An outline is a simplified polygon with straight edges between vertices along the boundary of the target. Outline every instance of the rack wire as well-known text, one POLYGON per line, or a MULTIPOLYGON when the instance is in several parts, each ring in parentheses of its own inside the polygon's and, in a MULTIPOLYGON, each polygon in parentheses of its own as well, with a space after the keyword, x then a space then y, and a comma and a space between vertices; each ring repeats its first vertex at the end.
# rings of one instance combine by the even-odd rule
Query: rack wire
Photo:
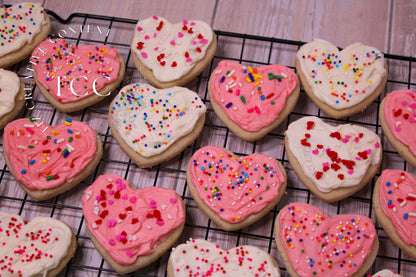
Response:
MULTIPOLYGON (((380 170, 374 179, 378 177, 382 169, 391 168, 406 170, 415 175, 416 169, 406 164, 383 136, 377 111, 384 93, 361 114, 335 121, 329 118, 314 105, 302 90, 296 108, 281 125, 261 140, 251 143, 245 142, 234 135, 216 116, 207 97, 207 85, 210 73, 221 59, 231 59, 244 64, 258 66, 273 63, 280 63, 294 69, 294 58, 297 51, 305 42, 219 31, 215 31, 218 41, 216 56, 206 70, 187 86, 198 93, 208 107, 207 120, 202 133, 199 138, 180 155, 169 161, 150 169, 140 169, 126 157, 115 141, 107 124, 108 105, 121 87, 132 82, 145 81, 137 72, 130 58, 129 39, 138 20, 81 13, 73 13, 67 19, 63 19, 53 11, 47 10, 53 22, 52 37, 62 37, 76 44, 104 44, 117 48, 126 60, 127 67, 125 80, 112 95, 103 101, 82 111, 66 115, 52 108, 39 92, 34 83, 27 60, 11 68, 25 81, 28 96, 32 94, 33 98, 28 97, 27 107, 21 115, 22 117, 35 116, 52 125, 58 124, 68 117, 82 121, 93 127, 99 134, 103 142, 104 154, 97 169, 76 188, 48 201, 41 202, 31 199, 18 186, 3 160, 0 160, 0 210, 16 213, 28 220, 36 215, 45 215, 65 221, 74 230, 78 243, 78 251, 59 276, 118 276, 99 255, 92 244, 86 231, 80 200, 84 190, 98 175, 112 172, 117 173, 138 188, 149 186, 159 186, 175 189, 183 198, 187 207, 187 217, 184 231, 177 243, 183 243, 190 237, 207 239, 218 243, 222 248, 226 249, 245 244, 251 244, 269 252, 278 261, 283 276, 289 276, 278 254, 274 241, 273 229, 275 217, 281 208, 291 202, 306 202, 318 207, 332 215, 343 213, 360 213, 370 217, 376 222, 372 206, 372 195, 374 180, 361 191, 350 197, 332 204, 328 204, 317 198, 306 189, 291 168, 286 156, 284 145, 284 133, 289 123, 303 116, 310 115, 318 116, 326 121, 340 124, 347 123, 359 124, 374 131, 382 137, 383 145, 383 162, 380 170), (281 161, 288 174, 288 185, 286 194, 278 205, 255 225, 233 232, 223 231, 208 219, 198 208, 187 190, 186 179, 186 165, 193 152, 206 145, 222 146, 229 149, 238 155, 246 155, 256 152, 270 155, 281 161)), ((384 268, 395 270, 407 276, 416 276, 416 262, 401 252, 388 238, 380 226, 376 224, 380 242, 380 251, 369 273, 373 273, 384 268)), ((389 77, 385 91, 389 92, 396 89, 415 87, 415 74, 412 70, 416 58, 389 54, 385 54, 389 68, 389 77)), ((169 256, 169 251, 155 263, 127 276, 166 276, 167 261, 169 256)), ((3 152, 3 141, 1 137, 0 148, 3 152)))

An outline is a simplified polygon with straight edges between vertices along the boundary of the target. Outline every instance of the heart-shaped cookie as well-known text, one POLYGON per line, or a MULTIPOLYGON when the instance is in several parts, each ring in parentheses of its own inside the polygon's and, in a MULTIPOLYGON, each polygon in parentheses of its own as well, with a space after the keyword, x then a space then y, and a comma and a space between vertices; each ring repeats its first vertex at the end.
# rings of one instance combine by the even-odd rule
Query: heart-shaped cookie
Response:
POLYGON ((359 214, 341 215, 330 217, 318 209, 305 203, 291 203, 281 210, 275 222, 275 237, 278 250, 287 270, 291 276, 343 276, 356 277, 363 276, 371 266, 375 259, 378 251, 379 243, 375 227, 370 218, 359 214))
POLYGON ((211 75, 209 83, 209 93, 212 105, 216 113, 227 126, 232 131, 238 136, 248 141, 253 141, 261 138, 279 125, 286 118, 296 105, 299 95, 300 89, 299 82, 296 75, 293 70, 282 65, 269 65, 252 68, 232 61, 223 60, 218 65, 211 75))
POLYGON ((74 255, 77 245, 76 239, 70 227, 61 221, 47 217, 35 217, 29 222, 25 222, 20 216, 0 211, 0 276, 56 276, 65 266, 74 255))
POLYGON ((187 178, 188 188, 199 208, 212 220, 221 228, 228 231, 240 229, 253 223, 258 220, 273 208, 279 201, 285 192, 287 181, 286 173, 283 167, 277 160, 272 157, 261 154, 254 153, 254 154, 238 158, 232 153, 223 148, 212 146, 208 146, 200 149, 191 157, 187 169, 187 178))
POLYGON ((196 93, 186 88, 180 87, 175 87, 167 89, 157 89, 145 83, 129 85, 121 89, 119 93, 114 99, 110 106, 109 113, 109 125, 115 138, 125 152, 135 163, 141 167, 151 167, 172 158, 181 152, 196 139, 202 130, 205 120, 206 107, 196 93))
POLYGON ((378 221, 392 241, 408 255, 416 260, 416 178, 412 175, 404 171, 385 169, 378 179, 375 186, 373 196, 373 201, 374 207, 378 221))
POLYGON ((322 121, 320 118, 311 116, 298 119, 290 124, 285 134, 285 145, 289 161, 295 172, 308 189, 312 191, 315 195, 327 202, 334 202, 345 198, 353 194, 362 188, 373 178, 381 163, 382 157, 382 149, 379 137, 373 132, 361 126, 348 124, 335 126, 332 126, 322 121))
POLYGON ((380 106, 379 112, 381 125, 384 133, 390 142, 402 157, 414 167, 416 167, 416 138, 414 134, 416 134, 416 93, 411 90, 398 90, 390 93, 384 98, 380 106))
POLYGON ((48 199, 64 192, 75 186, 88 176, 96 167, 102 155, 102 144, 100 139, 94 130, 86 124, 81 122, 68 119, 63 123, 53 127, 39 120, 32 118, 23 118, 11 122, 5 127, 3 137, 4 154, 5 160, 9 169, 21 187, 33 198, 39 200, 43 200, 48 199))
POLYGON ((0 68, 5 68, 17 63, 29 56, 35 47, 48 36, 51 28, 51 24, 49 18, 43 8, 37 4, 31 3, 19 3, 6 8, 4 5, 0 11, 1 20, 0 23, 0 29, 2 34, 0 46, 0 68))
POLYGON ((63 112, 67 113, 76 111, 92 105, 102 100, 112 92, 121 82, 124 76, 125 70, 125 65, 122 57, 115 48, 112 48, 105 45, 87 45, 77 46, 68 41, 61 39, 52 40, 47 38, 32 52, 31 61, 34 72, 33 72, 37 85, 44 96, 54 107, 63 112))
POLYGON ((358 43, 353 44, 340 51, 332 43, 319 39, 315 40, 302 46, 299 50, 296 56, 296 69, 305 91, 320 109, 333 118, 343 118, 362 111, 377 98, 385 86, 387 79, 387 66, 383 54, 376 48, 358 43))
POLYGON ((181 23, 173 24, 161 17, 154 16, 143 20, 139 20, 135 28, 131 41, 131 49, 133 60, 138 70, 145 79, 154 86, 160 88, 166 88, 184 85, 196 77, 210 62, 214 56, 217 44, 216 37, 210 26, 205 22, 194 20, 185 20, 181 23))
POLYGON ((24 84, 14 72, 2 69, 0 69, 0 130, 9 122, 15 118, 23 107, 25 103, 25 97, 24 84))
POLYGON ((240 246, 227 250, 222 250, 219 246, 205 240, 199 239, 190 239, 187 243, 179 245, 173 249, 169 259, 168 268, 168 277, 175 277, 202 276, 261 276, 280 277, 280 270, 278 265, 272 256, 256 247, 247 245, 245 246, 240 246))
POLYGON ((86 189, 82 198, 83 213, 87 223, 87 229, 92 241, 100 253, 113 269, 120 273, 129 273, 145 266, 155 261, 172 246, 183 230, 185 218, 185 207, 181 198, 173 190, 156 187, 150 187, 134 190, 129 183, 116 174, 106 174, 98 177, 94 183, 86 189))

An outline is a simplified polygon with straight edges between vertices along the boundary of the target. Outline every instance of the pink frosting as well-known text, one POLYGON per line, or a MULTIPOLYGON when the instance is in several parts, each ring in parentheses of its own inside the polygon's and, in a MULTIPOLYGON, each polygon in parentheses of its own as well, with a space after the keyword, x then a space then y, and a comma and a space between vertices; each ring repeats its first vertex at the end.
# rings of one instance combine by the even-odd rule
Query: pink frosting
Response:
POLYGON ((211 77, 211 92, 213 99, 222 109, 229 118, 243 129, 247 131, 255 132, 271 124, 279 115, 284 108, 288 98, 298 84, 298 80, 296 74, 290 69, 282 65, 268 65, 255 68, 247 67, 233 61, 223 60, 218 65, 211 77))
POLYGON ((412 153, 416 156, 416 137, 413 135, 416 134, 416 93, 411 90, 398 90, 390 93, 386 96, 386 100, 384 108, 384 116, 386 121, 389 126, 391 131, 396 138, 401 142, 409 147, 412 153))
POLYGON ((51 189, 63 184, 65 182, 71 182, 76 176, 82 172, 95 156, 97 149, 97 143, 96 132, 90 127, 84 123, 68 119, 62 124, 52 127, 42 121, 33 119, 24 118, 13 121, 6 126, 4 132, 4 148, 13 169, 15 178, 22 184, 31 190, 51 189))
POLYGON ((236 158, 230 154, 223 148, 211 146, 200 148, 193 156, 189 168, 189 172, 192 182, 196 188, 202 201, 216 213, 217 213, 222 220, 232 223, 240 222, 250 215, 259 212, 268 204, 278 196, 280 187, 286 180, 278 165, 276 160, 272 157, 256 153, 248 156, 236 158))
POLYGON ((385 169, 379 179, 379 197, 382 209, 385 214, 392 222, 400 238, 408 245, 416 245, 416 178, 405 171, 385 169))
POLYGON ((331 218, 326 214, 322 213, 319 209, 304 203, 291 203, 280 212, 280 231, 279 238, 289 258, 293 268, 297 274, 303 277, 312 276, 351 276, 358 271, 372 250, 373 244, 377 237, 376 231, 373 222, 367 217, 359 214, 341 215, 331 218))
POLYGON ((88 224, 88 229, 116 262, 125 265, 132 264, 139 256, 151 254, 167 235, 182 224, 185 219, 185 213, 179 197, 173 190, 156 187, 151 187, 135 190, 130 187, 127 181, 116 174, 106 174, 98 177, 94 183, 86 189, 82 198, 83 212, 88 224))
POLYGON ((40 44, 33 52, 31 58, 31 62, 36 73, 37 79, 58 102, 65 103, 74 102, 94 94, 93 82, 96 81, 95 89, 98 93, 104 86, 117 80, 120 68, 120 62, 117 56, 117 50, 104 45, 90 45, 76 46, 67 41, 60 39, 53 40, 47 39, 40 44), (58 97, 58 77, 60 77, 60 92, 58 97), (73 92, 71 90, 71 82, 73 86, 73 92), (79 95, 77 97, 74 92, 79 95))

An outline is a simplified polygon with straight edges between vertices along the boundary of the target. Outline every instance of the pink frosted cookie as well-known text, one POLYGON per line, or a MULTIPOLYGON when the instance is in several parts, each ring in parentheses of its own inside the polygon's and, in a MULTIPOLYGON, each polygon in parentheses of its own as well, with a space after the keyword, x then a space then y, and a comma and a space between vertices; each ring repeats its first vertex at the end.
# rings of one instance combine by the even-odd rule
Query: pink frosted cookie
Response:
POLYGON ((153 16, 143 20, 139 20, 133 33, 130 46, 134 63, 141 74, 149 83, 158 88, 167 88, 175 86, 181 86, 189 82, 202 72, 211 61, 214 56, 217 44, 216 36, 210 26, 205 22, 194 20, 185 20, 181 23, 173 24, 161 17, 153 16))
POLYGON ((43 8, 37 4, 31 3, 18 3, 7 8, 3 6, 0 10, 1 21, 0 22, 0 30, 3 35, 0 42, 0 68, 6 68, 19 62, 28 57, 35 47, 48 36, 51 28, 51 24, 49 18, 43 8))
POLYGON ((277 160, 272 157, 255 153, 251 155, 237 158, 233 153, 223 148, 211 146, 207 146, 200 149, 192 156, 188 164, 187 171, 187 181, 189 190, 198 206, 203 212, 221 228, 228 231, 240 229, 252 224, 261 218, 277 204, 285 192, 287 181, 286 173, 283 167, 277 160))
POLYGON ((115 48, 111 48, 105 45, 86 45, 78 46, 74 45, 70 42, 60 39, 53 40, 47 39, 40 44, 33 52, 31 58, 36 83, 44 96, 54 107, 63 112, 67 113, 77 111, 92 105, 102 100, 112 92, 121 82, 124 76, 125 70, 125 65, 122 57, 115 48))
POLYGON ((327 114, 333 118, 343 118, 361 112, 377 98, 385 86, 387 79, 387 66, 383 54, 376 48, 358 43, 352 44, 341 51, 334 45, 326 40, 316 39, 303 45, 299 50, 296 56, 296 69, 305 91, 315 104, 327 114))
POLYGON ((380 106, 379 112, 381 125, 384 133, 389 141, 398 152, 403 159, 404 159, 414 167, 416 167, 416 136, 415 138, 416 130, 416 93, 411 90, 397 90, 386 95, 380 106))
POLYGON ((43 276, 52 277, 57 275, 65 266, 73 256, 76 250, 77 244, 76 239, 70 227, 61 221, 48 217, 35 217, 29 222, 24 221, 19 215, 11 214, 0 211, 0 276, 43 276))
POLYGON ((291 123, 288 128, 285 135, 285 144, 289 161, 295 172, 308 189, 318 197, 327 202, 334 202, 345 198, 353 194, 363 188, 375 175, 382 161, 382 150, 380 140, 377 134, 361 126, 348 124, 335 126, 331 126, 316 117, 311 116, 301 118, 291 123))
POLYGON ((206 108, 204 104, 196 93, 184 87, 174 87, 166 89, 158 89, 144 83, 127 85, 123 87, 110 105, 109 114, 109 125, 113 134, 123 151, 140 167, 151 167, 170 159, 182 152, 186 147, 194 142, 204 127, 206 108))
POLYGON ((291 203, 281 210, 275 221, 275 236, 278 250, 287 270, 292 277, 332 276, 355 277, 362 277, 371 266, 375 259, 379 248, 379 242, 374 224, 370 218, 359 214, 341 215, 330 217, 319 209, 305 203, 291 203))
POLYGON ((228 250, 222 250, 219 246, 205 240, 199 239, 190 239, 187 243, 181 244, 173 249, 169 259, 168 268, 168 277, 208 276, 261 276, 280 277, 280 270, 278 265, 272 256, 256 247, 247 245, 243 246, 238 246, 228 250))
POLYGON ((4 156, 8 167, 20 186, 33 198, 39 200, 45 200, 51 198, 68 190, 75 186, 92 173, 98 164, 103 152, 101 140, 95 131, 85 123, 68 119, 63 123, 53 127, 39 120, 32 118, 23 118, 11 122, 5 127, 3 136, 4 140, 4 156))
POLYGON ((250 141, 258 140, 274 129, 286 118, 296 105, 299 96, 300 88, 298 79, 294 71, 282 65, 270 65, 252 68, 249 66, 245 66, 233 61, 223 60, 218 65, 211 75, 208 88, 212 106, 215 112, 226 125, 232 131, 238 136, 245 140, 250 141))
POLYGON ((156 187, 150 187, 134 190, 129 183, 116 174, 106 174, 98 177, 92 185, 86 189, 82 198, 83 213, 87 223, 87 230, 96 248, 113 269, 120 273, 128 273, 139 269, 155 261, 171 247, 180 235, 183 229, 185 220, 185 207, 181 198, 173 190, 156 187))
POLYGON ((25 103, 25 97, 24 84, 14 72, 2 69, 0 69, 0 129, 3 129, 3 127, 17 116, 23 107, 25 103))
POLYGON ((416 260, 416 178, 412 175, 404 171, 385 169, 382 173, 375 185, 373 196, 373 205, 378 221, 392 241, 408 255, 416 260))
POLYGON ((398 275, 396 271, 394 271, 394 272, 390 270, 385 269, 383 270, 378 272, 373 275, 369 275, 368 277, 403 277, 403 276, 399 274, 398 275))

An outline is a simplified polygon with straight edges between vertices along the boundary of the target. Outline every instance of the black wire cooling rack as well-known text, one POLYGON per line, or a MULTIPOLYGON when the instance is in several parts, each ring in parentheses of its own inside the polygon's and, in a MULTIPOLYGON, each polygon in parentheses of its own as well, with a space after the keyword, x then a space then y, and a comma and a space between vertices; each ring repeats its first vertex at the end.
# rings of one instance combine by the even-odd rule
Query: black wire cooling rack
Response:
MULTIPOLYGON (((276 250, 273 232, 274 219, 281 208, 291 202, 306 202, 318 207, 332 215, 343 213, 360 213, 370 217, 376 222, 372 206, 372 190, 374 186, 374 180, 360 192, 344 200, 331 204, 327 204, 310 193, 297 178, 289 164, 284 150, 284 133, 289 123, 302 116, 313 115, 320 117, 328 122, 360 124, 378 133, 382 138, 384 148, 382 169, 391 168, 406 170, 414 174, 416 170, 404 162, 383 136, 377 111, 384 93, 397 89, 414 88, 416 75, 412 70, 416 58, 389 54, 385 54, 389 68, 389 76, 386 88, 382 95, 368 107, 364 113, 336 121, 329 118, 316 107, 302 90, 297 107, 280 126, 261 140, 251 143, 245 142, 234 135, 216 116, 207 97, 207 84, 210 73, 221 59, 230 59, 245 64, 257 66, 273 63, 279 63, 294 69, 295 53, 304 42, 226 32, 217 30, 218 47, 215 57, 208 68, 187 86, 199 94, 208 107, 206 124, 202 133, 195 143, 174 159, 150 169, 140 169, 128 159, 115 142, 107 123, 107 115, 109 103, 118 90, 105 100, 80 112, 67 115, 52 108, 39 92, 34 83, 28 59, 12 68, 26 82, 27 106, 21 117, 41 116, 42 120, 52 125, 58 124, 68 117, 85 122, 94 128, 100 135, 104 146, 104 154, 97 169, 76 188, 48 201, 42 202, 31 199, 19 188, 4 162, 0 159, 0 209, 18 214, 27 220, 38 215, 45 215, 62 220, 71 226, 77 238, 78 246, 76 254, 59 276, 119 276, 105 262, 94 248, 85 229, 80 200, 84 190, 98 175, 106 173, 117 173, 138 188, 149 186, 160 186, 174 189, 184 198, 187 208, 187 217, 184 232, 177 243, 183 243, 190 237, 207 239, 218 243, 222 248, 226 249, 245 244, 251 244, 269 252, 279 263, 283 276, 288 276, 276 250), (278 205, 254 226, 250 226, 239 231, 227 232, 220 229, 203 214, 199 210, 188 192, 186 184, 186 164, 193 153, 199 148, 206 145, 215 145, 227 148, 239 155, 246 155, 257 152, 273 156, 282 162, 288 174, 288 186, 286 194, 278 205)), ((126 60, 127 67, 125 79, 118 89, 132 82, 145 81, 137 72, 130 58, 129 41, 137 20, 80 13, 71 14, 67 19, 63 19, 53 11, 47 10, 53 22, 53 37, 62 37, 76 44, 104 44, 117 48, 126 60)), ((373 273, 384 268, 398 271, 407 276, 416 276, 416 261, 408 257, 392 244, 382 229, 376 224, 380 242, 379 254, 369 273, 373 273)), ((127 276, 165 276, 169 251, 155 263, 127 276)), ((0 146, 3 150, 2 138, 0 146)))

